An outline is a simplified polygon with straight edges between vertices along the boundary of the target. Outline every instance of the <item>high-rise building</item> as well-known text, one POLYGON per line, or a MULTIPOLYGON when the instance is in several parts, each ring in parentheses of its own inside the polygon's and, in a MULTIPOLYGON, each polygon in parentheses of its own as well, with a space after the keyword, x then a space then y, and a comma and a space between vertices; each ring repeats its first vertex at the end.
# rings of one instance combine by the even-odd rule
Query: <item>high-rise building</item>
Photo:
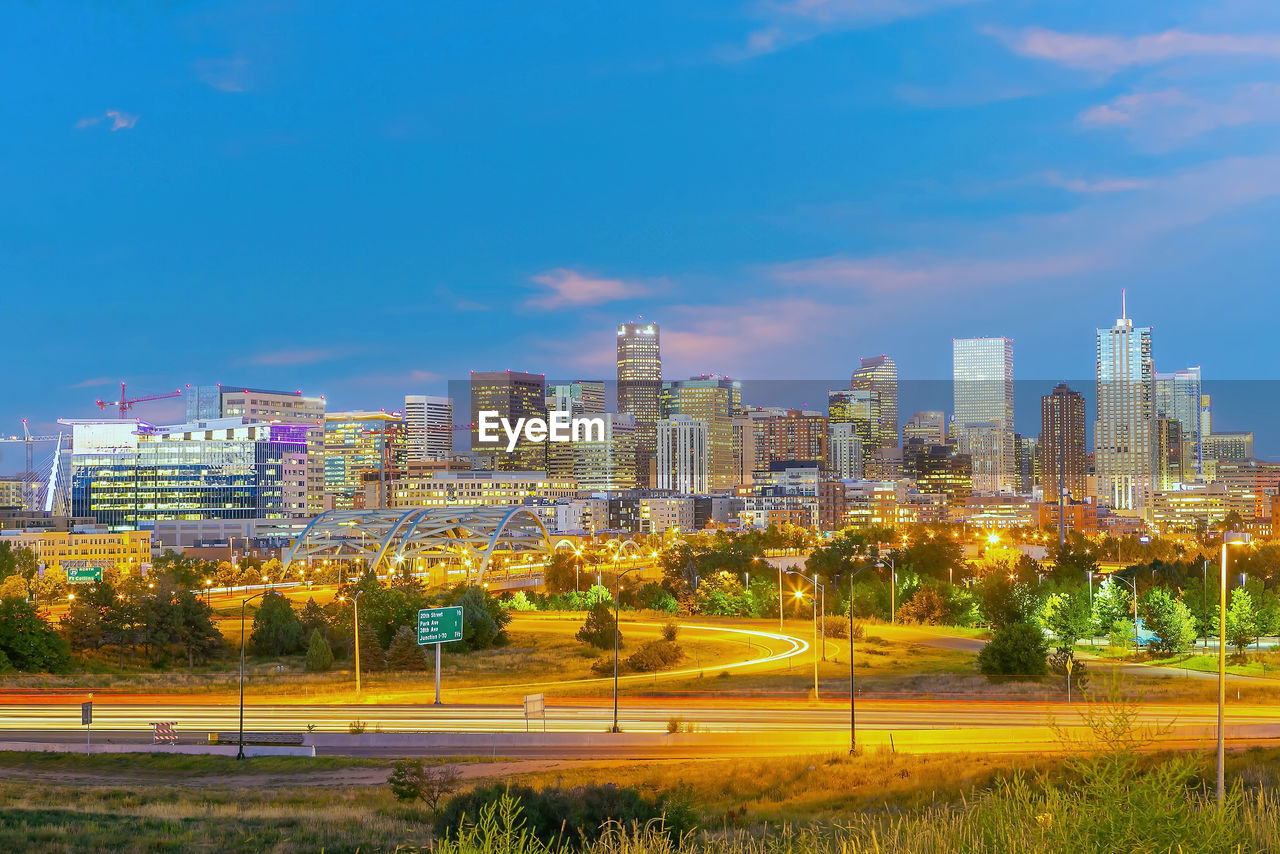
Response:
MULTIPOLYGON (((573 455, 572 479, 583 490, 611 492, 636 488, 636 429, 634 417, 629 414, 609 413, 602 416, 605 426, 603 438, 599 439, 593 436, 567 444, 573 455)), ((567 447, 562 444, 555 447, 567 447)))
POLYGON ((954 453, 949 445, 938 443, 926 443, 921 439, 905 438, 903 445, 903 473, 905 477, 915 482, 919 491, 924 494, 945 495, 950 506, 963 506, 973 491, 973 469, 971 460, 967 455, 954 453))
POLYGON ((733 417, 731 426, 732 432, 733 472, 736 485, 747 485, 753 481, 753 472, 763 467, 758 450, 757 421, 753 416, 754 412, 740 412, 733 417))
POLYGON ((220 418, 247 418, 252 421, 279 422, 291 424, 305 423, 311 425, 307 432, 306 484, 307 488, 307 515, 315 515, 322 512, 325 480, 324 461, 324 418, 326 402, 324 396, 304 396, 300 390, 293 392, 222 386, 220 418))
POLYGON ((365 494, 364 478, 367 473, 377 473, 382 487, 375 496, 375 507, 386 507, 389 490, 397 472, 405 468, 407 463, 405 422, 400 414, 380 411, 328 412, 325 417, 325 461, 326 483, 325 503, 327 509, 350 509, 363 507, 365 494))
POLYGON ((863 456, 863 477, 878 478, 879 440, 881 419, 879 393, 872 390, 860 389, 828 390, 828 419, 830 424, 851 424, 859 440, 863 456))
POLYGON ((1166 491, 1179 488, 1184 481, 1184 473, 1187 467, 1184 453, 1186 449, 1182 433, 1182 424, 1178 419, 1157 417, 1153 421, 1153 451, 1154 455, 1153 472, 1154 489, 1158 491, 1166 491))
POLYGON ((1202 396, 1201 367, 1195 366, 1169 373, 1156 372, 1154 376, 1155 418, 1179 421, 1182 446, 1179 453, 1182 464, 1179 482, 1190 482, 1201 472, 1201 456, 1200 403, 1202 396))
POLYGON ((92 516, 112 531, 149 530, 157 520, 190 519, 290 518, 307 516, 307 480, 310 422, 290 424, 233 417, 161 427, 134 420, 77 420, 61 422, 72 426, 71 483, 73 512, 78 516, 92 516))
POLYGON ((826 466, 833 476, 842 479, 862 480, 864 476, 864 453, 862 443, 855 424, 849 422, 833 423, 828 426, 827 453, 826 466))
POLYGON ((546 404, 548 411, 561 411, 570 412, 572 417, 576 417, 587 414, 605 414, 605 385, 603 381, 578 380, 568 383, 548 385, 546 404))
POLYGON ((660 347, 660 330, 658 324, 637 321, 620 324, 617 329, 617 408, 619 413, 631 414, 636 420, 638 481, 643 485, 651 485, 650 476, 656 448, 655 424, 663 415, 661 408, 662 383, 660 347))
POLYGON ((1123 310, 1122 315, 1110 329, 1098 329, 1096 335, 1096 366, 1097 398, 1095 430, 1095 464, 1099 502, 1122 514, 1140 515, 1149 502, 1154 485, 1153 470, 1154 373, 1152 358, 1152 331, 1150 327, 1136 327, 1123 310))
POLYGON ((1014 489, 1020 494, 1030 494, 1039 483, 1041 462, 1039 440, 1035 437, 1025 437, 1018 433, 1014 433, 1015 469, 1014 489))
MULTIPOLYGON (((685 415, 706 423, 708 474, 707 491, 724 491, 737 486, 733 433, 733 419, 741 410, 741 383, 723 376, 703 375, 693 378, 662 383, 661 406, 664 419, 676 415, 685 415)), ((663 475, 659 465, 659 477, 663 475)))
POLYGON ((824 462, 827 455, 827 418, 820 413, 806 410, 789 410, 781 415, 773 415, 760 420, 761 431, 758 437, 763 446, 765 468, 776 462, 789 461, 801 461, 824 462))
POLYGON ((903 439, 904 443, 909 439, 916 439, 926 445, 944 445, 947 441, 947 437, 945 413, 941 411, 916 411, 903 426, 903 439))
POLYGON ((657 488, 688 494, 704 494, 711 491, 711 475, 710 431, 707 420, 694 418, 688 415, 676 414, 657 423, 656 427, 657 449, 657 488))
POLYGON ((877 440, 881 448, 899 447, 898 424, 898 375, 895 361, 885 354, 873 357, 863 357, 859 368, 852 373, 850 384, 850 389, 873 391, 877 393, 879 400, 879 427, 877 440))
POLYGON ((407 460, 413 462, 446 458, 453 452, 453 400, 448 397, 421 395, 406 395, 404 399, 404 413, 406 452, 407 460))
POLYGON ((487 442, 479 439, 480 412, 493 412, 497 419, 505 418, 513 428, 519 420, 534 417, 545 419, 547 415, 545 375, 506 370, 489 372, 470 372, 470 412, 472 451, 489 460, 493 469, 507 471, 547 471, 547 442, 530 442, 522 432, 512 451, 508 452, 506 438, 499 429, 497 438, 487 442))
POLYGON ((1042 474, 1041 479, 1045 501, 1057 500, 1061 490, 1065 490, 1068 497, 1081 502, 1086 498, 1086 403, 1083 395, 1073 390, 1065 383, 1060 383, 1047 395, 1041 397, 1040 465, 1042 474))
POLYGON ((1015 467, 1013 370, 1012 339, 1000 338, 953 339, 953 418, 958 446, 961 452, 970 454, 974 467, 974 488, 978 491, 1008 491, 1016 488, 1015 467), (1000 456, 988 458, 987 453, 1000 456))

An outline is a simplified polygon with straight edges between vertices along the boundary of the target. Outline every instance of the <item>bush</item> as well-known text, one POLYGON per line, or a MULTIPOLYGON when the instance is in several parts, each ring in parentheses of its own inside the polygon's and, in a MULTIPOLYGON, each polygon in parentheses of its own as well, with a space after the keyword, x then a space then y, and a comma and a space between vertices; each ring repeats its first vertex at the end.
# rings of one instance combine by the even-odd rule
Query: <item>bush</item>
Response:
POLYGON ((639 649, 627 658, 625 662, 628 669, 637 672, 653 672, 665 669, 679 662, 684 656, 683 652, 679 645, 671 641, 663 640, 645 642, 639 649))
POLYGON ((461 780, 461 771, 457 766, 449 765, 425 766, 421 759, 395 760, 388 782, 393 795, 397 800, 413 802, 420 799, 433 811, 438 811, 441 799, 456 792, 461 780))
POLYGON ((1008 675, 1031 676, 1044 675, 1047 671, 1047 647, 1044 635, 1040 627, 1027 623, 1013 623, 996 631, 991 641, 978 654, 978 667, 981 672, 988 675, 1008 675))
POLYGON ((537 790, 527 787, 492 783, 452 798, 440 812, 434 824, 437 839, 451 839, 474 827, 485 811, 493 811, 506 798, 518 801, 526 829, 534 838, 553 849, 563 846, 576 848, 585 842, 598 840, 603 825, 612 821, 625 826, 642 825, 666 817, 664 831, 675 838, 694 829, 688 813, 674 798, 645 796, 635 789, 608 784, 537 790))
POLYGON ((505 644, 506 640, 505 628, 511 620, 511 615, 498 600, 481 587, 458 586, 443 604, 463 607, 463 636, 462 645, 469 650, 487 649, 505 644))
POLYGON ((679 632, 679 626, 673 621, 669 621, 662 627, 662 640, 669 642, 676 642, 679 632))
POLYGON ((260 607, 254 618, 252 631, 248 643, 253 654, 276 656, 293 654, 302 651, 306 636, 301 622, 288 599, 276 592, 268 592, 262 598, 260 607))
POLYGON ((575 636, 577 640, 600 649, 612 649, 615 642, 615 632, 617 635, 617 642, 621 644, 621 635, 617 631, 617 626, 611 604, 603 601, 598 601, 590 607, 586 620, 575 636))
POLYGON ((402 626, 394 637, 386 655, 387 667, 394 671, 422 671, 428 669, 429 663, 424 648, 417 643, 416 629, 408 626, 402 626))
POLYGON ((22 672, 40 672, 61 673, 71 669, 70 645, 36 613, 34 607, 21 598, 7 598, 0 601, 0 664, 0 671, 11 667, 22 672))
POLYGON ((308 649, 305 660, 305 671, 310 672, 327 672, 332 666, 334 658, 331 648, 321 633, 319 629, 314 629, 311 635, 308 649))
POLYGON ((950 605, 933 584, 922 587, 908 600, 899 607, 897 615, 900 622, 932 625, 946 624, 950 622, 950 605))

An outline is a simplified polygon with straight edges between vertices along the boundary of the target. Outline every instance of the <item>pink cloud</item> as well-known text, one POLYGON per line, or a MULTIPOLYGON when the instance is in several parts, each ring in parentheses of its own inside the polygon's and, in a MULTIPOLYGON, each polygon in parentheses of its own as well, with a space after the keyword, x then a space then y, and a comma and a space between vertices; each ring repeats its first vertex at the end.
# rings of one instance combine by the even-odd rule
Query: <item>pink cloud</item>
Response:
POLYGON ((1176 30, 1132 37, 1111 35, 1066 33, 1035 27, 1014 31, 990 27, 986 32, 999 40, 1016 54, 1076 68, 1111 73, 1129 67, 1154 64, 1180 58, 1204 56, 1235 56, 1280 57, 1280 35, 1266 34, 1199 33, 1176 30))
POLYGON ((110 120, 110 130, 114 132, 124 130, 133 129, 139 117, 119 110, 111 109, 101 115, 83 118, 77 121, 75 125, 77 129, 84 129, 95 126, 106 120, 110 120))
POLYGON ((724 52, 724 58, 734 61, 775 52, 832 32, 875 26, 901 19, 921 16, 944 8, 974 2, 978 0, 767 0, 753 7, 755 16, 764 20, 764 24, 749 34, 744 45, 724 52))
POLYGON ((546 293, 528 299, 524 305, 535 308, 553 309, 601 304, 648 294, 651 288, 641 284, 615 279, 586 275, 567 268, 557 268, 532 277, 532 281, 546 289, 546 293))
POLYGON ((1078 118, 1081 125, 1092 128, 1127 130, 1142 142, 1156 146, 1166 146, 1221 128, 1242 126, 1251 124, 1280 122, 1280 83, 1258 82, 1241 85, 1224 92, 1193 94, 1175 88, 1122 95, 1085 111, 1078 118))

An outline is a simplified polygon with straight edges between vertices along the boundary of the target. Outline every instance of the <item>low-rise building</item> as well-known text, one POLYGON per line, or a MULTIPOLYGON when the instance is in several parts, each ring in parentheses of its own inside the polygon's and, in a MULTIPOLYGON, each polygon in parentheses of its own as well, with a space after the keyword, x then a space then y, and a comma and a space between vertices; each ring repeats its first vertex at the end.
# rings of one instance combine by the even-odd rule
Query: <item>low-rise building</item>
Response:
POLYGON ((45 532, 5 533, 2 541, 32 549, 45 571, 65 572, 64 562, 75 561, 91 566, 100 566, 104 571, 113 569, 125 576, 141 574, 144 565, 150 565, 152 557, 152 540, 150 531, 109 532, 105 531, 79 533, 71 532, 43 531, 45 532))

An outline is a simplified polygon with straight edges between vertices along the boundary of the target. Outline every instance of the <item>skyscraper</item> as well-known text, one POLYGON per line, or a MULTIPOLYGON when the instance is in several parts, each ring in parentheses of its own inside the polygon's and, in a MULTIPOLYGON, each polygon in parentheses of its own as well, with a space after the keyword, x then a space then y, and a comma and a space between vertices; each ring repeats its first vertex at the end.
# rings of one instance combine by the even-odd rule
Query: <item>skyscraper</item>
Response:
POLYGON ((1176 420, 1180 424, 1181 448, 1169 451, 1180 450, 1179 456, 1182 464, 1180 482, 1190 482, 1201 470, 1202 448, 1200 422, 1200 403, 1202 395, 1201 367, 1197 366, 1168 373, 1155 373, 1155 418, 1176 420))
POLYGON ((708 421, 686 415, 676 414, 657 423, 655 432, 657 448, 657 488, 688 494, 705 494, 713 489, 710 476, 711 462, 708 421))
POLYGON ((877 440, 881 448, 899 447, 898 422, 898 376, 896 364, 892 358, 882 354, 878 356, 861 358, 861 366, 852 373, 850 384, 850 389, 876 391, 879 398, 879 428, 877 440))
POLYGON ((859 441, 863 457, 862 476, 871 478, 880 476, 877 465, 880 448, 879 442, 881 418, 879 393, 872 390, 860 389, 828 390, 828 420, 831 425, 850 424, 859 441))
POLYGON ((496 418, 507 418, 513 427, 519 419, 533 417, 546 418, 546 392, 545 375, 508 371, 470 372, 472 450, 490 458, 495 469, 506 470, 545 471, 547 467, 546 443, 532 443, 522 434, 512 452, 506 452, 506 440, 500 430, 498 439, 486 443, 479 440, 480 412, 485 411, 497 412, 496 418))
POLYGON ((1013 369, 1012 339, 1000 338, 953 339, 953 417, 959 451, 971 455, 974 468, 974 490, 979 491, 1006 491, 1016 488, 1015 475, 1013 369))
POLYGON ((713 375, 703 375, 685 380, 670 381, 663 384, 661 390, 661 411, 665 420, 677 415, 686 415, 706 424, 707 488, 711 491, 727 490, 737 486, 733 419, 741 410, 741 382, 726 377, 713 375))
POLYGON ((1073 390, 1065 383, 1060 383, 1047 395, 1041 397, 1041 423, 1040 446, 1043 492, 1046 501, 1056 501, 1060 489, 1065 489, 1067 496, 1081 502, 1086 496, 1086 408, 1084 396, 1073 390))
POLYGON ((546 403, 548 411, 568 411, 575 417, 587 414, 603 414, 605 410, 605 390, 603 381, 579 380, 567 383, 548 385, 547 390, 547 399, 546 403))
POLYGON ((1152 331, 1150 327, 1135 327, 1127 316, 1121 316, 1112 328, 1096 330, 1097 419, 1095 423, 1095 464, 1100 502, 1118 512, 1140 514, 1149 502, 1153 485, 1153 464, 1154 374, 1152 358, 1152 331))
POLYGON ((405 424, 400 414, 381 411, 354 411, 350 412, 325 413, 325 439, 326 507, 330 509, 351 509, 364 506, 364 475, 376 472, 379 487, 374 493, 377 507, 386 507, 388 486, 394 480, 396 472, 405 467, 405 424))
POLYGON ((947 443, 945 413, 941 411, 916 411, 903 426, 903 442, 909 439, 916 439, 927 445, 942 445, 947 443))
POLYGON ((324 396, 304 396, 300 390, 293 392, 221 386, 221 414, 222 418, 243 417, 256 421, 296 423, 306 423, 311 425, 307 432, 306 487, 306 515, 318 515, 323 509, 325 482, 324 453, 324 419, 326 403, 324 396))
POLYGON ((662 386, 660 346, 660 332, 658 324, 636 321, 620 324, 617 329, 617 409, 619 413, 632 414, 636 423, 636 434, 638 481, 641 485, 651 485, 650 472, 656 448, 655 424, 662 416, 660 405, 662 386))
POLYGON ((444 459, 453 451, 453 399, 446 397, 419 395, 406 395, 404 399, 404 417, 406 436, 406 453, 408 462, 417 462, 433 459, 444 459))

